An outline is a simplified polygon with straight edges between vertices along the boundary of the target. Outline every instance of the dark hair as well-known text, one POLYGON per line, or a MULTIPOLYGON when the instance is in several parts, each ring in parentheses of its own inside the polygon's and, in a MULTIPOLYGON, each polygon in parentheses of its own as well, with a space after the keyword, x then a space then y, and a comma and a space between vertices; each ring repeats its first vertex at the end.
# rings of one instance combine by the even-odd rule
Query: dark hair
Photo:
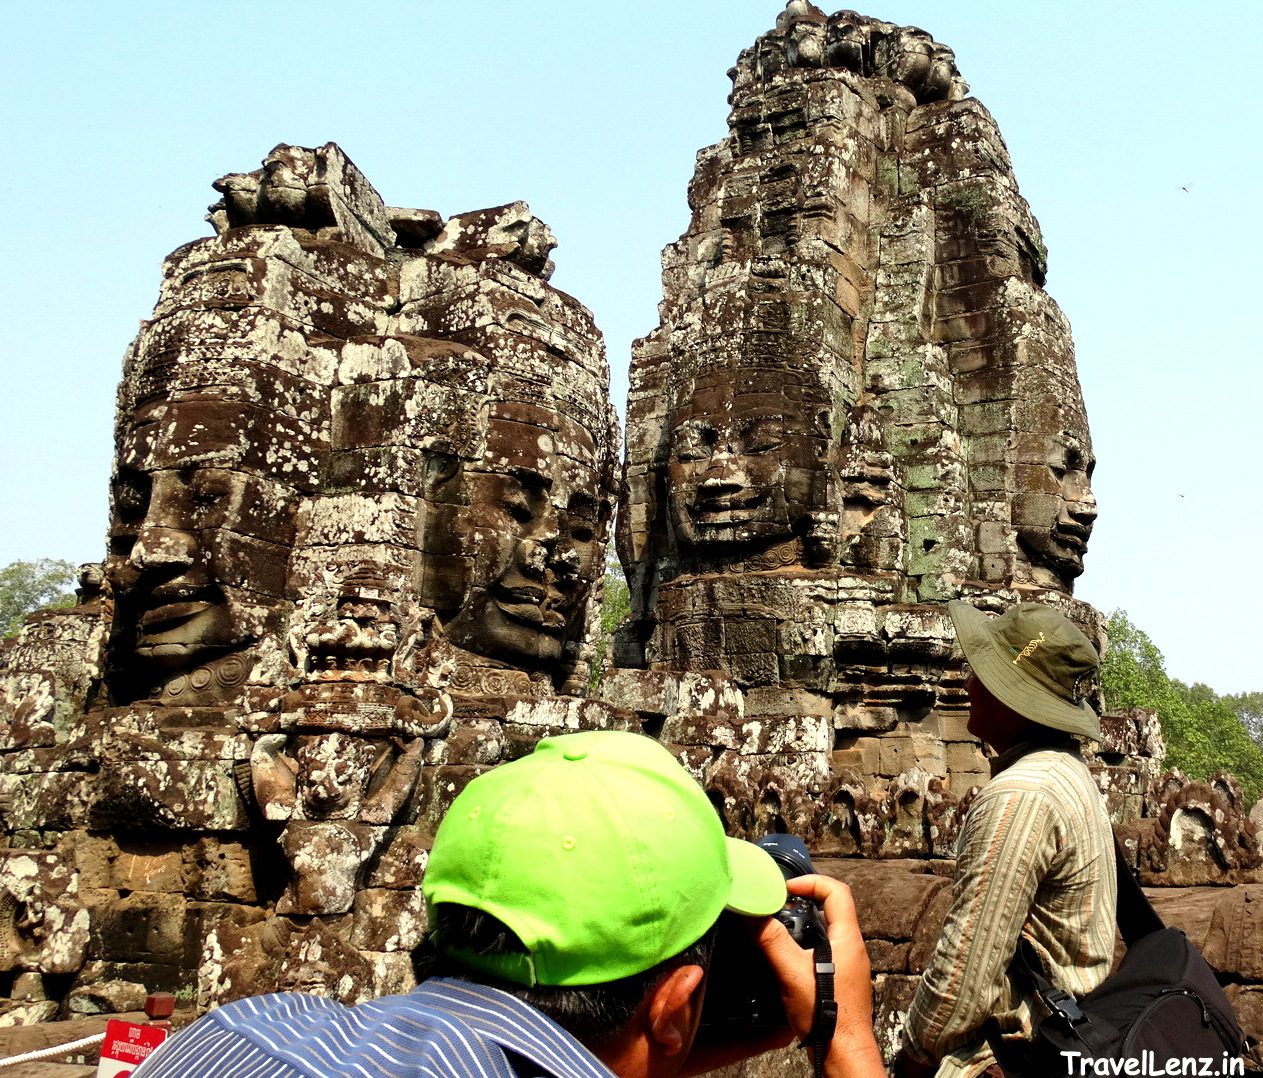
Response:
POLYGON ((418 982, 433 977, 449 977, 488 985, 504 990, 544 1014, 590 1048, 600 1048, 614 1039, 626 1026, 654 987, 673 969, 689 964, 708 969, 716 933, 714 925, 698 940, 675 955, 642 972, 616 980, 589 986, 522 986, 467 967, 439 948, 462 948, 478 954, 529 953, 521 940, 508 926, 488 913, 458 904, 444 903, 430 909, 430 931, 411 957, 418 982))

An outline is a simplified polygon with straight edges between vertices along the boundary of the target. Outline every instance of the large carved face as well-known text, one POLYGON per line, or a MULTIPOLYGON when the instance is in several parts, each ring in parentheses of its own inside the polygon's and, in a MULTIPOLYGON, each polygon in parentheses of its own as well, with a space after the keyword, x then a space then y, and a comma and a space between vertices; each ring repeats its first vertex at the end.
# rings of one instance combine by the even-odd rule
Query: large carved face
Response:
POLYGON ((1037 569, 1047 570, 1066 586, 1083 572, 1083 560, 1097 512, 1096 502, 1091 489, 1091 475, 1096 465, 1085 423, 1079 430, 1064 429, 1045 436, 1043 463, 1037 462, 1025 470, 1029 486, 1014 497, 1013 520, 1019 543, 1037 569))
POLYGON ((470 545, 461 606, 446 624, 446 634, 455 644, 477 654, 529 669, 548 668, 562 659, 566 643, 578 634, 588 594, 597 574, 606 518, 593 438, 577 424, 546 409, 520 406, 500 409, 489 421, 482 464, 464 469, 464 504, 453 515, 455 533, 470 545))
POLYGON ((698 378, 690 399, 673 413, 666 476, 670 520, 678 546, 685 549, 703 547, 761 547, 800 534, 812 510, 818 506, 824 476, 821 462, 825 448, 817 413, 788 374, 737 372, 729 368, 714 370, 698 378))
POLYGON ((212 397, 192 396, 155 402, 140 409, 122 434, 113 482, 110 551, 106 571, 115 599, 112 663, 132 682, 121 694, 141 696, 163 680, 234 651, 259 634, 269 612, 283 596, 288 545, 292 540, 293 491, 263 474, 249 456, 268 453, 268 439, 250 428, 239 404, 212 397))

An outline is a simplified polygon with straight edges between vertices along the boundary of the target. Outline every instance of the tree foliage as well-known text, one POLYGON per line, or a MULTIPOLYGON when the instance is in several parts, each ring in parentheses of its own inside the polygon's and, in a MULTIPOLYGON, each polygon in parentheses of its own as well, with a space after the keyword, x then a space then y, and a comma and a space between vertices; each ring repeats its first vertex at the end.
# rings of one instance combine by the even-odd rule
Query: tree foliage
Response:
POLYGON ((1107 709, 1138 707, 1156 710, 1167 747, 1165 766, 1180 769, 1193 778, 1204 779, 1221 770, 1236 775, 1250 800, 1263 796, 1263 748, 1251 736, 1250 715, 1254 715, 1255 731, 1263 714, 1263 692, 1221 697, 1202 682, 1189 686, 1167 675, 1162 653, 1145 632, 1134 625, 1123 610, 1113 611, 1108 622, 1109 645, 1102 665, 1102 687, 1107 709))
POLYGON ((630 614, 630 597, 629 588, 616 558, 612 556, 607 559, 603 585, 600 613, 600 633, 596 646, 589 686, 590 690, 594 690, 603 676, 613 645, 613 633, 630 614))
POLYGON ((14 561, 0 570, 0 636, 10 636, 17 632, 25 616, 39 609, 71 606, 75 599, 73 588, 76 578, 76 568, 67 561, 52 559, 39 559, 34 561, 14 561))
POLYGON ((76 578, 76 568, 69 562, 53 559, 39 559, 34 561, 14 561, 0 570, 0 636, 10 636, 17 632, 25 615, 40 609, 62 607, 74 604, 73 586, 76 578))
POLYGON ((1263 746, 1263 691, 1234 694, 1223 697, 1234 709, 1250 735, 1257 744, 1263 746))

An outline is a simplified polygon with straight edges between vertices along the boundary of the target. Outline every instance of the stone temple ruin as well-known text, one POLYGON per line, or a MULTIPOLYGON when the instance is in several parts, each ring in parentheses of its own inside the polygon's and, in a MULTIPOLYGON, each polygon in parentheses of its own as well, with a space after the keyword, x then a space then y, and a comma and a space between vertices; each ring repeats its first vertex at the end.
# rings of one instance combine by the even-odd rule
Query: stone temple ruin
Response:
MULTIPOLYGON (((1101 615, 1072 596, 1097 511, 1090 484, 1094 460, 1068 323, 1044 288, 1047 254, 993 118, 968 92, 950 51, 921 31, 791 0, 775 26, 737 59, 727 136, 698 155, 688 232, 665 248, 659 325, 633 348, 622 482, 604 346, 587 308, 549 284, 553 236, 522 202, 456 215, 389 207, 338 147, 276 147, 259 170, 218 179, 211 235, 169 256, 157 305, 127 353, 119 392, 107 557, 84 571, 78 607, 36 615, 0 652, 0 821, 0 1023, 135 1009, 154 988, 201 1008, 264 989, 302 987, 349 1000, 406 989, 426 915, 417 887, 436 822, 466 781, 552 733, 594 727, 640 730, 667 743, 705 786, 733 835, 788 829, 804 836, 824 868, 854 883, 877 977, 878 1020, 889 1044, 947 906, 946 858, 986 760, 965 728, 966 696, 945 602, 958 596, 993 611, 1027 598, 1058 606, 1103 645, 1101 615), (594 670, 605 549, 614 517, 633 613, 616 635, 612 668, 594 670)), ((1259 819, 1230 777, 1199 784, 1162 771, 1163 744, 1152 714, 1109 714, 1093 767, 1145 881, 1227 976, 1247 1029, 1263 1034, 1263 970, 1254 911, 1263 892, 1259 819)))

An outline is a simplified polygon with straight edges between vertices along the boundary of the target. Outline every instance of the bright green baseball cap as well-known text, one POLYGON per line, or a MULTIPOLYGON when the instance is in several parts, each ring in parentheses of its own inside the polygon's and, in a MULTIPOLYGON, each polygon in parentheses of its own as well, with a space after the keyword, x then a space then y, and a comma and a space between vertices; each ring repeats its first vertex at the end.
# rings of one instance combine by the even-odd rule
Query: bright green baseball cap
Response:
POLYGON ((467 966, 524 985, 584 985, 605 983, 649 969, 700 939, 725 909, 752 916, 768 916, 781 909, 786 899, 785 880, 772 858, 758 846, 726 837, 720 819, 701 788, 661 744, 643 735, 611 731, 594 731, 541 739, 532 754, 480 775, 457 796, 438 829, 421 886, 428 906, 452 902, 481 910, 505 923, 526 944, 527 955, 480 955, 453 949, 447 953, 467 966))

